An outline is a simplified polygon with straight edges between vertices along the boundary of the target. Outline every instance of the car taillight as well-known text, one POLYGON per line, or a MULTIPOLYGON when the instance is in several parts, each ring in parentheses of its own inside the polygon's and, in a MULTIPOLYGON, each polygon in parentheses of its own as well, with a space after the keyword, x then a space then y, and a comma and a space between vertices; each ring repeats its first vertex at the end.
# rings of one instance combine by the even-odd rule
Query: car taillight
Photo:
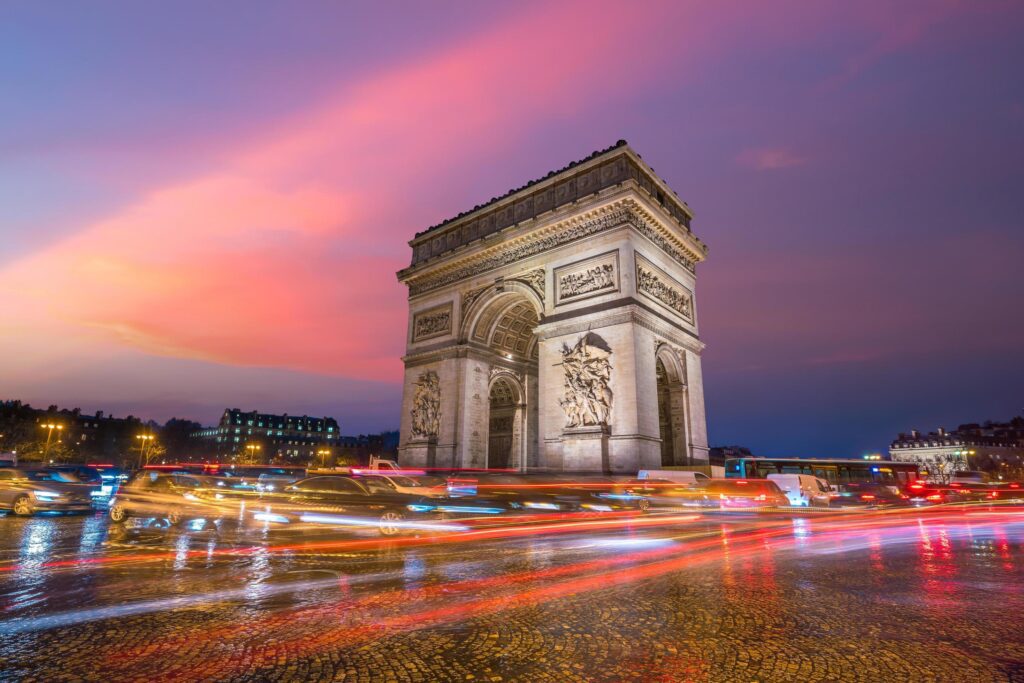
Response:
POLYGON ((900 498, 904 500, 909 499, 909 496, 902 494, 900 494, 900 498))
POLYGON ((859 497, 863 500, 873 500, 877 497, 871 494, 863 494, 859 497))
POLYGON ((933 501, 941 501, 943 497, 939 494, 933 494, 926 497, 926 500, 933 501))
POLYGON ((924 489, 924 486, 920 484, 912 484, 908 487, 915 490, 920 490, 924 489))
POLYGON ((993 499, 998 497, 998 492, 992 491, 994 492, 990 492, 987 497, 992 498, 994 498, 993 499))
POLYGON ((767 498, 766 494, 761 494, 756 497, 757 502, 758 501, 765 501, 768 499, 767 498))

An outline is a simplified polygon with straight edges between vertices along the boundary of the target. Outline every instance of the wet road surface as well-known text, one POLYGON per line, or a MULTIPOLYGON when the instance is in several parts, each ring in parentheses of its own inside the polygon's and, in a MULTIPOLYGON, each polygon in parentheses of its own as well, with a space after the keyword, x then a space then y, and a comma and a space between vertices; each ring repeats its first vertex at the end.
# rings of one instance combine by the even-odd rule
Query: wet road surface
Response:
POLYGON ((825 681, 1024 681, 1024 511, 1010 507, 842 515, 686 514, 548 519, 487 530, 386 539, 324 527, 280 530, 269 524, 242 527, 229 520, 134 529, 111 524, 102 516, 0 517, 0 677, 3 681, 275 681, 825 681))

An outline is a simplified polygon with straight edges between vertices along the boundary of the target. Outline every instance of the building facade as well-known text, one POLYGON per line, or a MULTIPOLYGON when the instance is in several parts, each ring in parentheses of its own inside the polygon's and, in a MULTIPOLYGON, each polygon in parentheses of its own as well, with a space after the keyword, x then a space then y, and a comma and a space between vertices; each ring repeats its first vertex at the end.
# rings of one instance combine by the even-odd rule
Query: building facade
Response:
POLYGON ((957 471, 979 471, 988 474, 991 478, 1008 480, 1024 478, 1024 418, 1015 418, 1008 422, 991 422, 965 424, 950 432, 940 427, 937 431, 923 434, 913 429, 909 434, 901 433, 890 445, 889 453, 892 460, 917 463, 926 477, 934 482, 948 482, 957 471))
POLYGON ((708 249, 690 230, 691 210, 624 141, 418 234, 411 242, 413 263, 397 275, 409 290, 409 317, 399 452, 403 465, 624 472, 670 464, 707 464, 708 456, 695 291, 696 264, 704 260, 708 249))
POLYGON ((335 418, 265 414, 257 411, 245 412, 238 409, 226 409, 217 426, 198 430, 191 435, 197 442, 197 450, 225 461, 264 462, 289 462, 302 463, 323 460, 333 455, 332 449, 338 444, 340 437, 338 424, 335 418))

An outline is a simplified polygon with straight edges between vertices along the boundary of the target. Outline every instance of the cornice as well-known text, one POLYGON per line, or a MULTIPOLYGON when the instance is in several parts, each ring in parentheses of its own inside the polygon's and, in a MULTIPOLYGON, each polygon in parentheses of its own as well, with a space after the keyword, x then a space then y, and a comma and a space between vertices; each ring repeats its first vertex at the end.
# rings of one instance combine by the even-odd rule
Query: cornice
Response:
POLYGON ((646 205, 635 187, 628 183, 602 204, 539 228, 521 229, 518 234, 484 248, 470 251, 467 245, 445 261, 414 266, 398 272, 398 279, 409 286, 411 298, 453 283, 495 270, 623 225, 628 225, 647 238, 676 262, 693 273, 696 263, 704 260, 708 249, 689 233, 685 233, 666 227, 666 216, 646 205))

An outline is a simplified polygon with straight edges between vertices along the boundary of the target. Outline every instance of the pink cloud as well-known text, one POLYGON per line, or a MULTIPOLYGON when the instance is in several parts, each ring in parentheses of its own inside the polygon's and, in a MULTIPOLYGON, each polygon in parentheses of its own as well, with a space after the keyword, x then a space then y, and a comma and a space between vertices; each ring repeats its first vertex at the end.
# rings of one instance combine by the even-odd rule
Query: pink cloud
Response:
MULTIPOLYGON (((197 177, 153 190, 107 218, 87 224, 71 236, 0 270, 0 289, 19 292, 13 305, 25 315, 42 311, 65 326, 62 334, 142 349, 150 353, 246 365, 273 366, 378 379, 399 377, 405 326, 404 293, 393 275, 409 258, 405 241, 436 216, 409 225, 407 204, 429 206, 432 183, 458 180, 458 166, 511 145, 537 122, 553 115, 573 116, 607 96, 609 79, 622 80, 665 48, 657 41, 641 41, 627 52, 607 50, 621 33, 652 29, 653 15, 633 12, 621 17, 574 4, 548 12, 528 14, 442 52, 367 78, 313 111, 299 113, 245 146, 224 155, 222 166, 197 177)), ((38 333, 38 328, 21 330, 26 342, 38 333)))
POLYGON ((740 165, 757 170, 773 170, 804 165, 808 161, 806 157, 799 155, 784 147, 763 147, 744 150, 737 156, 737 161, 740 165))

